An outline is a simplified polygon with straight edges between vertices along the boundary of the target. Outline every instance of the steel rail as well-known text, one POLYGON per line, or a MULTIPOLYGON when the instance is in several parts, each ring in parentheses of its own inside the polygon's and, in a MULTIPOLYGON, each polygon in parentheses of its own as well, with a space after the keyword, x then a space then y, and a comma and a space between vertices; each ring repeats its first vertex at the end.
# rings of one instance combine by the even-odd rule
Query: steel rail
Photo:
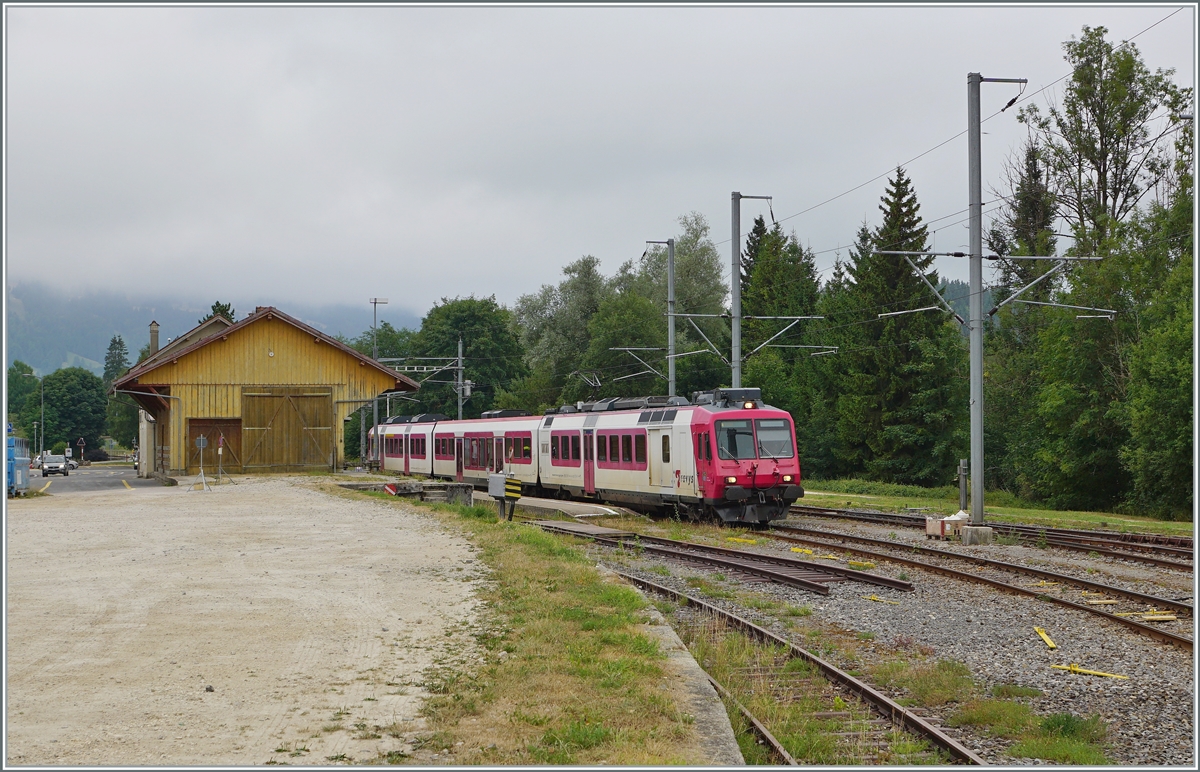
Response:
POLYGON ((837 575, 856 581, 884 586, 904 591, 914 591, 914 586, 909 582, 873 574, 863 571, 783 556, 768 555, 714 546, 638 534, 638 543, 650 543, 685 546, 690 549, 695 549, 741 559, 751 559, 759 562, 804 568, 837 575))
POLYGON ((711 675, 705 672, 707 679, 721 697, 732 703, 750 724, 752 728, 787 765, 798 766, 799 764, 784 747, 764 725, 711 675))
MULTIPOLYGON (((1160 545, 1174 547, 1192 548, 1194 545, 1192 537, 1136 532, 1125 532, 1108 530, 1059 528, 995 521, 989 524, 994 527, 1009 527, 1030 529, 1036 531, 1045 531, 1071 538, 1098 538, 1147 545, 1160 545)), ((889 522, 899 522, 910 523, 918 527, 923 525, 924 518, 919 516, 848 509, 829 508, 806 505, 794 504, 789 509, 802 513, 823 514, 831 516, 846 516, 858 519, 885 519, 889 522)))
MULTIPOLYGON (((1125 555, 1132 551, 1141 555, 1145 553, 1155 553, 1167 556, 1192 558, 1194 554, 1191 548, 1152 543, 1128 542, 1104 538, 1081 536, 1067 536, 1058 531, 1027 526, 1020 527, 1009 524, 999 524, 995 523, 990 526, 997 532, 1010 534, 1026 541, 1034 541, 1045 539, 1047 543, 1059 546, 1078 546, 1084 549, 1095 550, 1103 554, 1125 555)), ((1167 565, 1179 566, 1190 565, 1176 562, 1167 565)), ((1148 559, 1142 556, 1138 559, 1148 559)))
POLYGON ((988 765, 984 759, 921 717, 906 709, 882 693, 810 652, 741 617, 689 595, 621 571, 615 571, 616 574, 641 587, 675 599, 676 601, 702 609, 729 622, 760 640, 785 647, 794 658, 800 658, 814 665, 830 680, 852 692, 869 704, 885 718, 925 738, 960 762, 977 765, 988 765))
MULTIPOLYGON (((1044 542, 1046 546, 1073 551, 1091 553, 1102 556, 1145 563, 1161 567, 1176 569, 1181 571, 1194 572, 1193 564, 1170 560, 1139 552, 1128 552, 1075 542, 1066 542, 1053 538, 1045 538, 1044 542)), ((1024 544, 1040 544, 1043 540, 1030 534, 1018 534, 1014 537, 1024 544)))
POLYGON ((881 560, 899 563, 964 581, 986 584, 1000 590, 1053 603, 1091 614, 1124 625, 1137 632, 1159 641, 1173 644, 1188 651, 1194 650, 1192 639, 1142 624, 1125 617, 1119 617, 1099 609, 1012 585, 982 576, 884 553, 875 552, 856 547, 833 544, 814 539, 778 535, 781 540, 812 544, 833 549, 842 549, 881 560))
MULTIPOLYGON (((722 567, 762 577, 783 584, 787 584, 822 595, 828 595, 831 591, 827 585, 818 581, 793 576, 763 567, 710 555, 701 555, 658 545, 647 545, 635 544, 628 540, 604 537, 591 536, 595 542, 623 548, 631 546, 644 551, 722 567)), ((839 578, 832 574, 827 574, 830 580, 839 578)))
POLYGON ((1166 606, 1176 611, 1192 615, 1194 606, 1182 602, 1111 586, 1077 577, 1037 568, 980 557, 915 545, 901 544, 882 539, 813 530, 795 526, 776 525, 775 528, 789 532, 813 534, 823 537, 915 552, 921 554, 960 560, 1010 571, 1073 584, 1152 605, 1166 606))
MULTIPOLYGON (((1193 571, 1193 565, 1150 555, 1110 550, 1095 543, 1104 539, 1061 535, 1060 529, 1045 528, 993 522, 992 527, 998 531, 1007 531, 1016 538, 1029 542, 1045 541, 1048 546, 1082 552, 1093 552, 1115 558, 1145 562, 1155 565, 1187 571, 1193 571)), ((856 511, 792 506, 791 510, 815 515, 899 525, 915 528, 924 528, 924 518, 886 513, 872 513, 856 511)), ((1125 549, 1146 552, 1164 552, 1175 555, 1190 554, 1187 549, 1176 546, 1122 541, 1115 543, 1109 539, 1110 546, 1119 546, 1125 549)))

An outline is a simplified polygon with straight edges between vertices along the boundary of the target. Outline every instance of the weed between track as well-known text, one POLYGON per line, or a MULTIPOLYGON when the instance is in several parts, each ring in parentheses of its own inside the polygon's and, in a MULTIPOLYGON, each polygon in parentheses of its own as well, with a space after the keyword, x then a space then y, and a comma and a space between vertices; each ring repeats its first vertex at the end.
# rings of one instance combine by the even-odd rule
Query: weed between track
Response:
MULTIPOLYGON (((898 731, 886 721, 875 718, 867 704, 839 694, 810 662, 791 658, 782 646, 760 644, 709 615, 698 614, 690 617, 691 623, 681 626, 680 634, 701 666, 726 688, 734 698, 765 724, 784 748, 801 764, 948 764, 949 758, 934 751, 926 740, 898 731)), ((768 747, 759 744, 746 721, 732 704, 727 706, 747 764, 778 764, 768 747)))

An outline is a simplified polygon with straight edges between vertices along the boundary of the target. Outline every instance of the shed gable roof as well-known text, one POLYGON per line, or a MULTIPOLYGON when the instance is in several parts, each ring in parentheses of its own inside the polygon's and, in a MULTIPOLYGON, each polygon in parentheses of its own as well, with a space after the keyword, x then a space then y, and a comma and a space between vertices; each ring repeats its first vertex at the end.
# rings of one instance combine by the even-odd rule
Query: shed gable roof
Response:
POLYGON ((383 365, 329 336, 272 307, 262 307, 241 321, 231 324, 218 334, 211 334, 171 352, 169 356, 160 356, 166 348, 134 367, 114 382, 110 390, 122 389, 167 363, 180 359, 235 332, 267 319, 277 319, 294 327, 365 365, 373 368, 394 380, 398 389, 406 391, 415 391, 420 387, 416 382, 396 371, 383 365))

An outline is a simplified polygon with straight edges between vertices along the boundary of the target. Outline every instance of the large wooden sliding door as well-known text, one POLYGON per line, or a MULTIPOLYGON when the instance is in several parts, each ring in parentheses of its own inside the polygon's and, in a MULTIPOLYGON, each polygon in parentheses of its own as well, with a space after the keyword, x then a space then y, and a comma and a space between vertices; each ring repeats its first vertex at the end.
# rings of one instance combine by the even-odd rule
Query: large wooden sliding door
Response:
POLYGON ((330 390, 317 387, 247 387, 242 392, 241 444, 244 455, 242 464, 244 471, 301 471, 307 469, 334 469, 336 449, 332 395, 330 390))

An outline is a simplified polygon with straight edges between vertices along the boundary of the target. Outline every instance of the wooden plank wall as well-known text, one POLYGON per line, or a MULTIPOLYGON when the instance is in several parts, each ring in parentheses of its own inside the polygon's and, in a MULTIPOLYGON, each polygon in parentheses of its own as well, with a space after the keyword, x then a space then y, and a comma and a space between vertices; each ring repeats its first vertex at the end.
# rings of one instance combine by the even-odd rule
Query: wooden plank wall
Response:
MULTIPOLYGON (((188 418, 243 420, 243 392, 285 386, 309 392, 328 391, 332 414, 331 427, 334 466, 340 462, 344 454, 341 429, 344 419, 365 400, 395 386, 395 378, 366 364, 368 358, 346 353, 281 320, 264 318, 230 334, 215 335, 208 344, 181 358, 165 362, 139 379, 143 383, 169 385, 170 407, 188 418)), ((180 448, 190 434, 173 415, 169 442, 165 435, 160 441, 170 445, 170 470, 180 471, 188 467, 187 451, 180 448)), ((248 438, 243 434, 243 447, 248 438)))

